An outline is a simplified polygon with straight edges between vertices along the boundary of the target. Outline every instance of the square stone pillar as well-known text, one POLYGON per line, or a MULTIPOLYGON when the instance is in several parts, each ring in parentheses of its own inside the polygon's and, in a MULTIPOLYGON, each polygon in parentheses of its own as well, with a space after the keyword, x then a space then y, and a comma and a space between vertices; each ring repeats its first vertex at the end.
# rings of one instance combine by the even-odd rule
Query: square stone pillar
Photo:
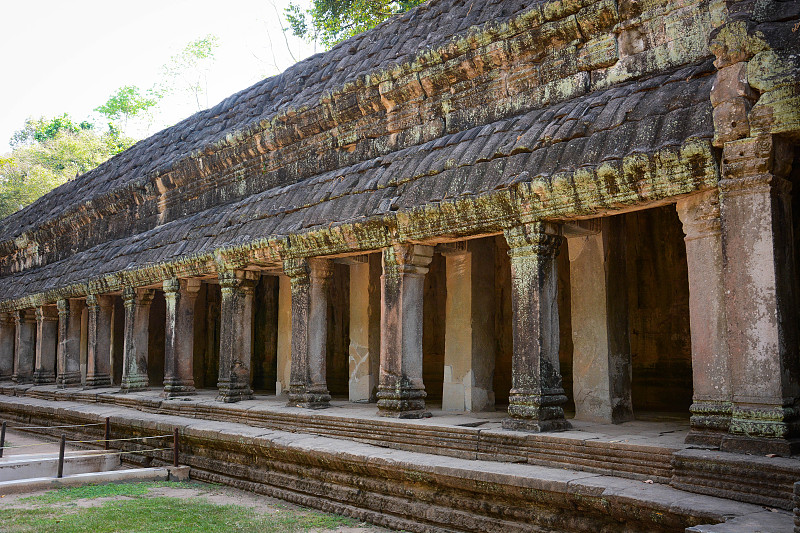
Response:
POLYGON ((279 275, 278 314, 277 362, 276 395, 288 394, 290 386, 291 374, 292 317, 292 302, 291 283, 289 278, 284 275, 279 275))
POLYGON ((684 228, 688 271, 693 383, 693 402, 691 408, 691 429, 686 438, 687 443, 719 448, 723 437, 729 430, 732 410, 731 393, 731 378, 727 340, 726 301, 723 271, 723 257, 718 190, 711 190, 685 197, 677 202, 676 207, 684 228))
POLYGON ((56 306, 41 306, 36 309, 37 338, 36 347, 35 369, 33 378, 34 384, 41 385, 54 384, 56 380, 56 357, 58 342, 58 310, 56 306))
POLYGON ((250 382, 250 371, 252 356, 254 289, 260 274, 252 271, 237 270, 220 273, 221 296, 219 374, 217 401, 230 403, 253 398, 250 382))
POLYGON ((381 306, 380 372, 378 394, 378 415, 383 416, 405 418, 420 418, 430 416, 425 407, 426 394, 423 379, 423 312, 424 278, 433 256, 433 247, 411 244, 396 244, 383 250, 383 274, 381 278, 381 306))
POLYGON ((35 363, 36 325, 35 311, 32 309, 17 311, 14 316, 16 336, 15 341, 14 372, 12 378, 15 383, 19 384, 32 383, 35 363))
POLYGON ((125 320, 123 354, 123 367, 121 383, 121 391, 126 392, 147 389, 149 385, 148 370, 149 346, 149 327, 150 309, 154 295, 154 289, 130 288, 123 290, 123 296, 125 311, 125 320))
POLYGON ((0 382, 11 380, 14 372, 15 338, 15 328, 13 315, 10 313, 0 313, 0 382))
POLYGON ((628 298, 626 269, 625 220, 619 216, 598 220, 591 226, 570 226, 569 246, 571 301, 571 320, 573 344, 573 394, 577 420, 605 423, 620 423, 633 420, 632 393, 632 368, 628 324, 628 298))
POLYGON ((326 377, 327 309, 327 294, 334 267, 330 260, 315 258, 301 259, 289 259, 284 262, 284 271, 291 281, 292 307, 292 343, 290 388, 288 405, 309 408, 325 408, 329 406, 330 396, 327 388, 326 377))
POLYGON ((377 282, 380 275, 380 261, 376 254, 369 254, 350 259, 350 293, 349 398, 350 402, 370 402, 376 399, 380 361, 380 288, 377 282))
POLYGON ((446 411, 494 411, 493 379, 495 364, 494 313, 495 304, 494 269, 492 240, 474 240, 444 245, 437 247, 445 257, 447 292, 446 302, 444 371, 442 409, 446 411))
POLYGON ((86 301, 88 316, 88 335, 87 372, 85 384, 87 388, 105 387, 111 385, 111 355, 112 345, 111 341, 112 325, 113 300, 111 296, 99 295, 88 295, 86 301))
POLYGON ((571 426, 564 418, 563 405, 568 401, 562 386, 559 358, 559 324, 557 294, 557 266, 556 259, 562 239, 557 233, 558 229, 540 221, 507 229, 504 234, 510 247, 513 325, 512 388, 509 395, 509 418, 503 419, 503 428, 535 432, 567 430, 571 426))
MULTIPOLYGON (((168 398, 196 394, 193 371, 194 351, 194 313, 197 295, 201 287, 201 281, 197 279, 173 279, 164 281, 163 286, 166 304, 164 387, 163 396, 168 398)), ((248 357, 248 380, 249 384, 249 355, 248 357)))
POLYGON ((790 169, 790 148, 769 136, 724 143, 723 152, 722 179, 719 184, 728 341, 733 397, 733 409, 729 435, 723 438, 721 449, 728 451, 787 454, 798 451, 798 403, 800 372, 798 357, 795 285, 790 182, 784 178, 790 169))
POLYGON ((57 353, 57 368, 56 383, 61 388, 80 385, 81 381, 80 359, 82 318, 84 307, 83 301, 79 299, 62 299, 57 302, 59 317, 59 339, 57 353))

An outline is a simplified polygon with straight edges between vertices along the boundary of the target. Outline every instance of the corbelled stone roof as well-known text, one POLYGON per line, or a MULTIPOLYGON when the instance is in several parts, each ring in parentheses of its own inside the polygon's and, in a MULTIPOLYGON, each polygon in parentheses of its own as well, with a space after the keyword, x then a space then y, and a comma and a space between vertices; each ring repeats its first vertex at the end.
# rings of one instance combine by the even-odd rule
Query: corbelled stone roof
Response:
POLYGON ((718 158, 712 151, 713 126, 710 93, 714 70, 705 41, 712 27, 707 0, 677 7, 667 0, 655 1, 644 14, 635 4, 601 0, 541 0, 537 2, 432 0, 326 52, 313 57, 151 137, 0 222, 0 311, 95 292, 113 291, 130 284, 148 285, 175 275, 214 275, 220 265, 275 267, 284 257, 374 250, 397 240, 418 241, 498 232, 516 221, 590 216, 624 206, 657 201, 716 185, 718 158), (663 32, 664 19, 680 31, 663 32))

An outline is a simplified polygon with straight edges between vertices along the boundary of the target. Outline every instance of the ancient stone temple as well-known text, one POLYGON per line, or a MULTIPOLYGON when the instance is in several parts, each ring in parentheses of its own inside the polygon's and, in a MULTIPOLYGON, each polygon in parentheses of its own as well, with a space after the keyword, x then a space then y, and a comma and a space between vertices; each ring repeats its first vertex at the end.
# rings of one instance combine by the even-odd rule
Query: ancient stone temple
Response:
MULTIPOLYGON (((26 420, 83 419, 87 402, 124 406, 119 424, 134 433, 178 416, 326 435, 332 404, 367 403, 336 437, 441 457, 534 463, 672 485, 669 489, 737 500, 736 510, 754 504, 791 508, 791 483, 800 479, 800 462, 787 458, 800 449, 800 362, 797 313, 798 205, 791 186, 800 179, 800 2, 769 0, 432 0, 167 128, 0 222, 0 368, 2 416, 26 420), (573 453, 563 436, 586 424, 624 425, 644 416, 688 420, 683 442, 707 451, 613 446, 573 453), (481 420, 451 430, 435 452, 426 432, 449 413, 501 413, 496 429, 480 431, 481 420), (259 398, 272 399, 277 411, 258 411, 259 398), (759 455, 766 463, 748 463, 744 453, 759 455), (391 435, 410 427, 404 441, 391 435)), ((300 501, 419 531, 434 529, 524 531, 527 523, 568 531, 554 501, 535 500, 536 516, 515 510, 510 480, 500 492, 482 488, 508 472, 439 476, 363 471, 359 482, 336 476, 333 459, 310 459, 295 448, 277 458, 280 438, 253 450, 186 426, 197 472, 300 501), (396 475, 398 485, 418 488, 405 512, 388 510, 406 496, 380 493, 369 479, 396 475), (290 481, 288 463, 314 465, 320 483, 290 481), (453 512, 428 517, 419 503, 453 512)), ((713 519, 700 512, 657 511, 677 519, 659 522, 624 505, 602 520, 633 521, 632 530, 679 529, 713 519)))

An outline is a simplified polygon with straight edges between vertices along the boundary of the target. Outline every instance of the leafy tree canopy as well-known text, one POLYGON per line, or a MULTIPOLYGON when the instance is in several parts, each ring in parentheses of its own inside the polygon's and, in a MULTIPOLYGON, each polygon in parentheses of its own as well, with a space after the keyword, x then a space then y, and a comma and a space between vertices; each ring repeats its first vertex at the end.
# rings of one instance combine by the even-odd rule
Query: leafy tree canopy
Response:
POLYGON ((421 4, 424 0, 313 0, 311 8, 305 11, 297 5, 291 3, 286 9, 285 13, 293 34, 310 42, 318 41, 328 49, 339 42, 372 28, 392 16, 404 12, 417 5, 421 4))
POLYGON ((50 118, 40 117, 38 119, 30 118, 26 119, 25 123, 22 129, 15 132, 10 142, 12 146, 16 146, 36 142, 44 142, 47 140, 55 138, 60 132, 77 133, 81 131, 90 130, 95 126, 86 120, 76 124, 71 117, 66 113, 62 115, 50 118))
POLYGON ((215 59, 215 52, 220 43, 219 38, 211 33, 203 37, 189 43, 178 53, 171 57, 169 61, 162 66, 161 81, 152 89, 152 93, 159 98, 177 92, 185 92, 194 98, 198 111, 208 106, 207 97, 207 76, 215 59))
POLYGON ((128 85, 119 88, 116 92, 110 96, 106 103, 94 109, 96 111, 112 121, 124 120, 125 124, 129 120, 149 111, 158 104, 159 97, 154 94, 152 89, 147 91, 146 96, 141 94, 141 90, 137 87, 132 85, 128 85))
POLYGON ((130 147, 135 141, 123 135, 112 124, 106 132, 98 134, 87 121, 76 125, 67 114, 50 119, 44 118, 27 120, 24 128, 15 134, 13 151, 0 157, 0 218, 4 218, 38 198, 52 189, 97 166, 112 156, 130 147))

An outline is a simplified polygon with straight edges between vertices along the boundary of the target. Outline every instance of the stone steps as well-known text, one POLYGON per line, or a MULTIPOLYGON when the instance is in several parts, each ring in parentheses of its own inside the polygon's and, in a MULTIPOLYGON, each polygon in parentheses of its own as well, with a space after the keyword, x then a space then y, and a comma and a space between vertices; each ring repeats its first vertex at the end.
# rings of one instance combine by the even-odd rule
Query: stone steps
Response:
MULTIPOLYGON (((758 506, 684 492, 672 487, 566 469, 449 457, 405 451, 325 437, 252 427, 244 424, 202 420, 88 403, 62 402, 55 404, 37 399, 0 397, 0 412, 5 419, 28 424, 47 424, 66 416, 71 420, 90 424, 110 415, 114 433, 137 435, 167 433, 174 427, 180 427, 182 444, 181 463, 190 465, 193 479, 224 483, 304 505, 341 513, 389 527, 417 532, 505 532, 684 531, 716 531, 704 525, 727 521, 724 531, 741 533, 753 530, 728 526, 739 520, 749 524, 758 523, 775 533, 790 533, 793 515, 782 511, 771 513, 758 506)), ((170 462, 169 453, 160 458, 170 462)))

